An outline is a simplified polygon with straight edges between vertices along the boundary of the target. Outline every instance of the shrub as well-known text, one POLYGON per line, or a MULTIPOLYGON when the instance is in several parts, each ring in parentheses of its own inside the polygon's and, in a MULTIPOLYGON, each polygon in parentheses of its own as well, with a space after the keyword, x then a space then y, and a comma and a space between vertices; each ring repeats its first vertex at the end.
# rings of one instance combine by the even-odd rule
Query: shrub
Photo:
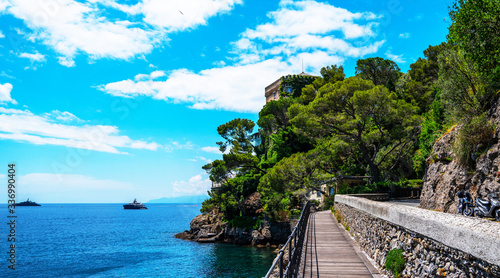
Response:
POLYGON ((400 272, 404 269, 405 261, 403 255, 403 251, 400 249, 395 248, 395 249, 390 250, 386 258, 385 266, 386 268, 387 269, 393 273, 394 277, 399 277, 400 272))
POLYGON ((228 221, 229 225, 232 227, 242 228, 247 229, 258 229, 259 226, 262 221, 262 220, 256 217, 240 216, 235 216, 234 218, 228 221))
POLYGON ((487 120, 484 115, 479 117, 475 117, 469 122, 463 125, 458 133, 454 143, 453 150, 458 162, 463 165, 470 166, 474 164, 475 160, 483 151, 487 150, 491 142, 495 129, 494 124, 487 120))
POLYGON ((325 197, 323 203, 322 210, 327 210, 329 209, 333 211, 334 203, 334 195, 330 196, 325 197))

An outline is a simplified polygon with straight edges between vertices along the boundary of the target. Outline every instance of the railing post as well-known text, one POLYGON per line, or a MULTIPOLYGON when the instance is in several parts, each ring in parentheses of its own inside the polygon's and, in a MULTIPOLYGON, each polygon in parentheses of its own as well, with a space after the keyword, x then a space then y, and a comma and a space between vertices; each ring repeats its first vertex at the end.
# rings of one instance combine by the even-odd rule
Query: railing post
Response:
POLYGON ((280 250, 279 253, 280 258, 279 263, 279 267, 280 269, 279 274, 280 272, 279 277, 282 278, 283 276, 283 250, 280 250))

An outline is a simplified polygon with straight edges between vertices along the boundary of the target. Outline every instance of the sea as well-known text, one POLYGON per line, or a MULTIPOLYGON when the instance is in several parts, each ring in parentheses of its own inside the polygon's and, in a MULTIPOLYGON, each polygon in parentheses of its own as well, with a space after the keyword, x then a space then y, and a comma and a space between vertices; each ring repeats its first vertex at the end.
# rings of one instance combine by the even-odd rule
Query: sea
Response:
POLYGON ((15 214, 8 213, 7 205, 0 205, 1 229, 1 264, 0 277, 194 277, 198 278, 211 277, 264 277, 276 255, 272 249, 225 244, 199 243, 177 239, 174 235, 189 229, 190 221, 199 213, 201 204, 147 204, 148 210, 124 210, 121 204, 44 204, 40 207, 16 207, 15 214), (12 264, 8 260, 11 252, 9 238, 15 238, 15 270, 7 268, 12 264), (16 219, 14 235, 8 224, 11 219, 16 219), (16 218, 7 217, 14 214, 16 218))

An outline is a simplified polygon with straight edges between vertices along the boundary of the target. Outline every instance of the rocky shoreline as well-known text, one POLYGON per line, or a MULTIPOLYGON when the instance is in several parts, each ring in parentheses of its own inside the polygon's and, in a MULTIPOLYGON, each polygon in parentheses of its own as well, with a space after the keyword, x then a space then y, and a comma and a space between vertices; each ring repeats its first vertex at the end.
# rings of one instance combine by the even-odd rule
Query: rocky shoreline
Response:
POLYGON ((190 224, 190 229, 175 235, 176 238, 203 243, 212 243, 217 242, 224 243, 228 243, 240 245, 250 245, 260 247, 277 247, 278 245, 286 243, 293 227, 291 221, 273 222, 268 219, 263 219, 257 229, 230 227, 227 222, 222 222, 222 216, 215 209, 210 212, 201 214, 193 219, 190 224))

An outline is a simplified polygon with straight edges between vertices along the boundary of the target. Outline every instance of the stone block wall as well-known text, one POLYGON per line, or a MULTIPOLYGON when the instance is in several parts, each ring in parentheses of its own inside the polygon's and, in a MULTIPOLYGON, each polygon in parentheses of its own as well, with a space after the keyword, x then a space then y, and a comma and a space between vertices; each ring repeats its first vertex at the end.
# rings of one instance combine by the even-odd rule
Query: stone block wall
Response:
MULTIPOLYGON (((372 201, 361 198, 336 195, 335 209, 341 216, 343 224, 365 252, 380 266, 384 266, 387 253, 394 248, 402 249, 406 263, 401 277, 500 277, 500 267, 498 263, 500 259, 497 255, 500 250, 500 223, 483 220, 462 218, 465 222, 477 220, 476 227, 480 231, 463 229, 463 223, 457 222, 460 227, 453 227, 453 222, 447 221, 448 228, 436 227, 436 222, 448 217, 442 213, 372 201), (465 237, 469 237, 468 245, 475 242, 476 246, 471 246, 467 248, 457 248, 457 246, 464 246, 462 242, 453 243, 461 240, 465 237), (486 234, 486 237, 479 236, 478 232, 486 234), (430 229, 425 225, 435 225, 430 229), (485 225, 492 225, 484 230, 485 225), (446 236, 446 240, 441 239, 446 236)), ((455 218, 460 216, 449 215, 455 218)))

